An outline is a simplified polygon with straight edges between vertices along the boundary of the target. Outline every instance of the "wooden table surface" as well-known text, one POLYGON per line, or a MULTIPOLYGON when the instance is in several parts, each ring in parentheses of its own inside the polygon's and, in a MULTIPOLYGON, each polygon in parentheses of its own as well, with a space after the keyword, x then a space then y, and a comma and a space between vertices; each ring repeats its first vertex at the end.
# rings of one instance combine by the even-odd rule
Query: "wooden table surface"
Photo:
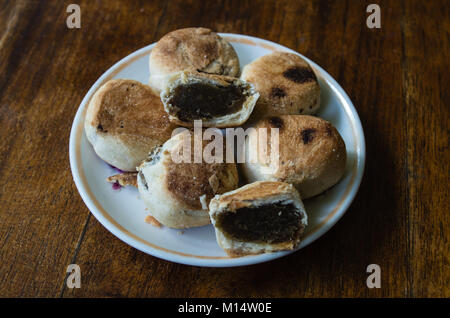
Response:
POLYGON ((352 1, 240 1, 4 1, 0 3, 0 296, 31 297, 387 297, 449 297, 449 123, 450 1, 352 1), (365 131, 367 147, 366 170, 358 195, 344 217, 325 235, 309 246, 287 257, 263 264, 237 268, 202 268, 171 263, 145 254, 127 245, 108 232, 91 214, 83 202, 73 182, 69 163, 68 146, 71 124, 82 98, 100 75, 121 58, 144 46, 154 42, 171 30, 192 26, 205 26, 220 32, 238 33, 264 38, 292 48, 315 61, 331 74, 347 92, 358 111, 365 131), (76 263, 81 267, 82 280, 80 289, 68 289, 65 283, 67 264, 76 263), (381 29, 368 29, 366 8, 369 3, 379 3, 381 10, 381 29), (81 5, 81 29, 68 29, 66 7, 73 2, 81 5), (381 289, 368 289, 366 267, 373 262, 381 267, 381 289))

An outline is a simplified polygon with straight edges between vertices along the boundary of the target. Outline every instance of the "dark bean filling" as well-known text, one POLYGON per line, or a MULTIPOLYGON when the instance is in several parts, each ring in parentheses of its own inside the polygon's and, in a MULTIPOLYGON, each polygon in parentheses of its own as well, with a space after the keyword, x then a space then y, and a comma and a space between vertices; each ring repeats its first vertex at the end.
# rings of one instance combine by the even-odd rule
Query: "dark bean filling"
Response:
POLYGON ((235 112, 240 109, 245 99, 244 93, 241 88, 232 85, 226 86, 217 86, 200 83, 193 84, 189 84, 181 85, 175 88, 173 96, 168 102, 176 109, 178 118, 183 121, 187 121, 199 119, 209 119, 213 117, 227 115, 235 112))
POLYGON ((244 208, 238 209, 235 213, 227 212, 220 214, 216 223, 217 227, 221 228, 225 235, 232 238, 243 241, 248 241, 258 243, 278 243, 297 238, 302 230, 302 225, 300 221, 301 215, 295 206, 291 204, 285 204, 278 203, 274 204, 250 208, 244 208))

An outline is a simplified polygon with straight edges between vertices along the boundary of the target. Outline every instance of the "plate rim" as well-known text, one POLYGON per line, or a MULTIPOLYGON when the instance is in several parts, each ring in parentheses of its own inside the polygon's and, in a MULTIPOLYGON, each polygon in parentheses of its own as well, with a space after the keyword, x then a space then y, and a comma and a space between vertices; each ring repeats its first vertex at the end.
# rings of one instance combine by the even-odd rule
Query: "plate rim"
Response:
POLYGON ((90 88, 79 105, 71 127, 69 146, 69 159, 73 179, 83 201, 95 218, 111 233, 125 243, 147 254, 169 261, 186 265, 210 267, 230 267, 257 264, 282 257, 297 251, 321 237, 333 227, 344 215, 357 194, 364 173, 366 152, 365 137, 361 122, 356 109, 345 91, 330 74, 317 64, 301 54, 289 48, 274 42, 252 36, 230 33, 217 33, 230 42, 235 42, 257 46, 274 51, 285 51, 297 54, 304 58, 319 75, 323 81, 327 82, 330 88, 339 99, 347 115, 354 124, 351 128, 354 136, 356 158, 352 168, 356 171, 352 175, 348 187, 342 197, 337 208, 302 241, 299 247, 291 251, 287 251, 247 256, 238 258, 222 257, 204 257, 170 250, 147 241, 126 229, 113 219, 95 198, 88 195, 89 185, 85 184, 79 170, 82 166, 77 153, 77 147, 84 131, 84 117, 88 102, 100 85, 107 79, 111 78, 131 62, 149 53, 157 42, 153 43, 135 51, 118 61, 100 76, 90 88), (100 211, 99 207, 104 210, 107 216, 100 211))

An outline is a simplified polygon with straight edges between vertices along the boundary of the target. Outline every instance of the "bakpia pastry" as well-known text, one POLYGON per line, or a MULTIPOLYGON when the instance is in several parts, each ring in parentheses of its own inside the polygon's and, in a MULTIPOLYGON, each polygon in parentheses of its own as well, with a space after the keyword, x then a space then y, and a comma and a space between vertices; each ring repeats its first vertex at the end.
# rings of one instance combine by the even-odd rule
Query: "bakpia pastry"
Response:
MULTIPOLYGON (((266 118, 257 122, 254 126, 256 134, 259 128, 278 128, 279 136, 278 148, 279 154, 278 160, 261 160, 258 151, 258 138, 250 137, 246 139, 245 149, 247 158, 241 167, 243 173, 249 182, 262 180, 281 181, 293 184, 299 192, 303 200, 319 194, 337 183, 344 173, 346 162, 346 149, 344 141, 334 126, 327 121, 317 117, 306 115, 284 115, 266 118)), ((271 152, 271 138, 268 138, 267 146, 268 152, 271 152)))
MULTIPOLYGON (((182 155, 183 146, 186 141, 192 143, 193 134, 187 130, 178 134, 169 139, 163 146, 158 148, 139 166, 137 179, 139 192, 151 216, 163 225, 173 228, 187 228, 209 224, 208 204, 214 195, 223 193, 237 188, 239 179, 235 163, 208 163, 182 162, 177 159, 176 155, 182 155)), ((193 150, 190 155, 194 156, 193 150)))
POLYGON ((232 46, 225 40, 216 33, 206 28, 186 28, 173 31, 162 37, 151 51, 149 62, 150 72, 150 78, 149 83, 157 92, 161 91, 165 86, 168 78, 172 73, 185 70, 202 72, 212 74, 231 76, 238 76, 240 71, 238 56, 232 46))
POLYGON ((111 165, 125 171, 136 171, 136 168, 154 147, 161 145, 171 137, 172 131, 176 126, 170 122, 160 99, 148 86, 134 80, 116 79, 107 82, 96 91, 88 106, 84 126, 87 138, 99 157, 111 165))
POLYGON ((254 84, 256 90, 260 93, 260 97, 252 115, 251 120, 256 120, 266 116, 297 114, 315 114, 320 106, 320 88, 315 74, 311 67, 303 58, 296 54, 284 52, 275 52, 259 58, 244 67, 240 78, 254 84))
POLYGON ((294 249, 300 242, 303 231, 307 224, 307 216, 303 204, 297 191, 292 185, 286 183, 265 181, 252 183, 230 192, 216 196, 210 202, 210 216, 215 229, 217 242, 230 256, 237 257, 246 255, 294 249))
POLYGON ((239 126, 247 120, 251 113, 259 96, 252 84, 248 83, 237 78, 218 75, 213 75, 195 72, 184 71, 177 73, 170 78, 166 87, 161 93, 161 99, 168 114, 171 121, 181 126, 192 127, 195 120, 202 120, 203 127, 228 127, 239 126))

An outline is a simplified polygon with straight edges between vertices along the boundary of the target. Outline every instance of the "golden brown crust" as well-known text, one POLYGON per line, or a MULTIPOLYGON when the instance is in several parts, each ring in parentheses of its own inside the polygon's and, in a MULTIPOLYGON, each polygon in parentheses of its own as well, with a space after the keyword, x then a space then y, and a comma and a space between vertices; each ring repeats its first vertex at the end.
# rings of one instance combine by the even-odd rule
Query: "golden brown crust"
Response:
POLYGON ((235 77, 223 75, 214 74, 210 74, 193 71, 185 71, 186 76, 190 76, 196 79, 206 80, 205 81, 209 80, 214 82, 215 84, 223 86, 229 86, 240 80, 235 77))
POLYGON ((199 198, 205 194, 207 203, 216 194, 224 193, 236 187, 237 185, 223 184, 221 180, 230 178, 225 176, 230 173, 234 175, 233 179, 236 179, 237 171, 235 172, 232 164, 180 163, 174 163, 172 162, 167 164, 168 173, 167 178, 167 187, 173 197, 180 202, 184 202, 187 207, 198 210, 203 209, 199 198))
POLYGON ((137 172, 124 172, 126 173, 122 173, 111 176, 107 178, 107 182, 114 183, 119 183, 119 185, 124 186, 132 186, 137 187, 137 172))
POLYGON ((241 249, 224 249, 224 250, 227 254, 229 257, 236 258, 242 257, 250 255, 259 255, 264 253, 264 250, 262 250, 248 251, 243 248, 239 248, 241 249))
POLYGON ((316 112, 320 104, 320 88, 313 70, 305 60, 298 55, 292 53, 282 52, 275 52, 259 58, 244 68, 241 78, 255 85, 256 90, 260 93, 260 97, 250 120, 255 120, 266 116, 290 114, 311 114, 316 112))
MULTIPOLYGON (((194 163, 194 152, 192 149, 191 154, 191 163, 177 163, 173 162, 170 156, 165 165, 167 170, 166 179, 166 186, 169 192, 174 199, 184 204, 187 208, 195 210, 202 210, 203 208, 199 198, 205 194, 205 202, 209 203, 212 197, 217 194, 221 194, 234 189, 238 186, 238 172, 235 164, 219 163, 194 163)), ((203 141, 203 147, 209 142, 203 141)), ((193 147, 193 138, 191 138, 192 145, 193 147)), ((176 148, 171 151, 177 151, 176 148)))
POLYGON ((250 206, 253 200, 263 200, 271 197, 275 194, 281 194, 288 193, 293 191, 292 185, 282 182, 262 181, 245 186, 229 193, 220 196, 219 201, 220 205, 226 205, 228 211, 234 211, 240 208, 250 206))
MULTIPOLYGON (((259 255, 267 252, 263 249, 257 249, 253 250, 243 247, 240 248, 226 249, 223 250, 227 253, 227 255, 233 258, 237 258, 250 255, 259 255)), ((297 245, 296 243, 290 241, 288 242, 284 242, 276 244, 272 244, 273 253, 273 251, 281 251, 290 250, 294 249, 297 245)))
POLYGON ((208 73, 220 74, 234 76, 238 75, 239 71, 239 63, 237 55, 231 45, 214 32, 209 29, 203 28, 186 28, 173 31, 161 38, 153 49, 151 54, 150 61, 151 68, 158 68, 158 73, 170 73, 178 71, 187 70, 202 71, 208 73))
POLYGON ((113 136, 128 144, 141 144, 154 146, 161 144, 171 137, 172 131, 176 126, 170 122, 159 96, 155 95, 149 87, 139 82, 131 80, 118 79, 109 81, 101 87, 92 101, 93 105, 89 107, 90 116, 91 120, 90 124, 97 129, 97 133, 113 136))

